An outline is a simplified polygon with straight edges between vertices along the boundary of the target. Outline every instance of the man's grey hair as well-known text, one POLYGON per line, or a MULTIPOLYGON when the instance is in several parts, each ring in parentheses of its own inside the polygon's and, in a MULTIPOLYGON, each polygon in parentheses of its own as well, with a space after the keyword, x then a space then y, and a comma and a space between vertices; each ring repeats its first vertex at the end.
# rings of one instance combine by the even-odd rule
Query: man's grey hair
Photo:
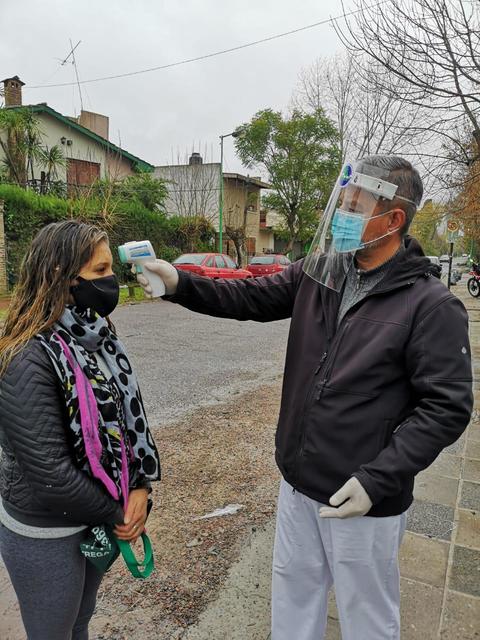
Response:
POLYGON ((423 195, 423 184, 420 175, 410 162, 398 156, 388 155, 373 155, 362 158, 358 163, 356 168, 360 172, 365 171, 365 173, 370 174, 368 167, 373 167, 379 170, 377 178, 379 177, 398 186, 396 196, 400 196, 406 198, 412 202, 394 198, 395 205, 404 210, 406 214, 406 221, 401 230, 401 236, 406 235, 417 210, 420 205, 423 195))

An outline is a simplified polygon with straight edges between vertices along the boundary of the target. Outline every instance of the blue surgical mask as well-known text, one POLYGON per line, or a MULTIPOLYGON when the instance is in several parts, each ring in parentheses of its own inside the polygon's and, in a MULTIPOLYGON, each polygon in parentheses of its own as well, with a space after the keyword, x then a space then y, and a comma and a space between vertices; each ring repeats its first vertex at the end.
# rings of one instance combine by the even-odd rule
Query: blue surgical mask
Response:
POLYGON ((362 214, 354 213, 347 213, 338 208, 334 215, 331 226, 332 238, 332 246, 339 252, 352 252, 362 247, 362 236, 366 219, 362 214))
POLYGON ((332 246, 340 253, 355 251, 396 232, 397 228, 369 242, 362 242, 362 236, 366 223, 375 218, 381 217, 390 213, 390 210, 369 218, 360 213, 353 213, 345 212, 337 208, 333 217, 331 226, 332 236, 332 246))

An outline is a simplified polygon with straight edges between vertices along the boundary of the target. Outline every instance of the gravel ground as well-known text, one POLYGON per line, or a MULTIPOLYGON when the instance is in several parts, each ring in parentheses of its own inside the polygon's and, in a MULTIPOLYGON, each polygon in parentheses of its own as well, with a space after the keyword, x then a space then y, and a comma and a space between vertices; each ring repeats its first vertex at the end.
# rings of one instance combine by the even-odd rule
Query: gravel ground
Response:
POLYGON ((171 640, 181 638, 187 628, 197 620, 199 614, 218 593, 230 566, 239 556, 244 541, 259 526, 271 521, 274 513, 279 480, 279 475, 274 462, 274 435, 280 395, 280 381, 237 396, 234 401, 197 409, 182 420, 166 427, 154 429, 155 438, 162 454, 164 479, 154 487, 154 508, 146 526, 155 550, 156 570, 146 582, 135 580, 128 575, 122 562, 117 561, 102 583, 97 606, 97 613, 92 622, 92 635, 97 640, 171 640), (202 516, 230 504, 241 504, 240 510, 232 515, 198 520, 202 516))
POLYGON ((288 321, 264 324, 248 322, 242 323, 198 315, 170 303, 154 302, 120 307, 112 317, 137 369, 148 415, 162 459, 163 481, 154 488, 154 508, 148 521, 148 531, 155 549, 157 571, 146 581, 133 580, 126 572, 121 562, 117 562, 102 584, 95 618, 92 623, 92 636, 98 640, 169 640, 181 638, 187 628, 196 621, 200 612, 217 594, 230 566, 238 556, 244 541, 256 527, 271 520, 275 507, 279 477, 274 461, 274 433, 278 412, 288 321), (243 507, 234 515, 204 520, 194 519, 218 508, 237 503, 243 507))
POLYGON ((283 370, 289 321, 280 321, 267 324, 220 319, 193 313, 173 303, 161 301, 121 306, 115 311, 112 318, 134 364, 139 378, 150 424, 159 425, 180 417, 198 406, 227 400, 236 394, 276 380, 283 370))

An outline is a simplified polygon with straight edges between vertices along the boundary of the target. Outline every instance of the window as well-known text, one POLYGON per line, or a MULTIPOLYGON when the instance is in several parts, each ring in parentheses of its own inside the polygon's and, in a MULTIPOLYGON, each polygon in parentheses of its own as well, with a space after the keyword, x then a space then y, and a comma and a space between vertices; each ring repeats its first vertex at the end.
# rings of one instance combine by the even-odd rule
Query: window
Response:
POLYGON ((254 257, 250 260, 250 264, 253 265, 257 264, 258 265, 271 265, 275 263, 275 256, 256 256, 258 257, 254 257))
POLYGON ((216 256, 215 259, 216 267, 219 268, 225 268, 225 264, 224 260, 222 256, 216 256))
POLYGON ((280 264, 285 265, 287 265, 291 264, 290 260, 286 257, 285 256, 281 256, 280 260, 280 264))
POLYGON ((209 267, 213 267, 215 266, 214 262, 214 258, 215 257, 211 256, 206 263, 206 266, 209 267))
POLYGON ((98 163, 74 159, 67 159, 67 182, 70 187, 81 186, 88 186, 90 185, 100 178, 100 164, 98 163))
POLYGON ((226 256, 223 256, 225 261, 228 268, 236 269, 237 267, 234 261, 230 257, 225 255, 226 256))
POLYGON ((255 255, 256 251, 256 238, 254 237, 250 237, 246 238, 246 247, 247 255, 255 255))
POLYGON ((207 254, 185 254, 174 260, 173 264, 184 264, 201 265, 207 254))

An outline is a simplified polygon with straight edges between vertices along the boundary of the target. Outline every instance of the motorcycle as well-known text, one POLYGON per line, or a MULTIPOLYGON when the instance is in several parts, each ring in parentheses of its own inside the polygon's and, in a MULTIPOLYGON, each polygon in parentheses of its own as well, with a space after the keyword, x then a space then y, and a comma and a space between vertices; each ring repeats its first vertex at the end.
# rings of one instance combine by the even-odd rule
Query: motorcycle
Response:
POLYGON ((476 263, 472 263, 472 267, 469 275, 471 276, 467 282, 467 288, 470 294, 474 297, 479 297, 480 293, 480 266, 476 263))

